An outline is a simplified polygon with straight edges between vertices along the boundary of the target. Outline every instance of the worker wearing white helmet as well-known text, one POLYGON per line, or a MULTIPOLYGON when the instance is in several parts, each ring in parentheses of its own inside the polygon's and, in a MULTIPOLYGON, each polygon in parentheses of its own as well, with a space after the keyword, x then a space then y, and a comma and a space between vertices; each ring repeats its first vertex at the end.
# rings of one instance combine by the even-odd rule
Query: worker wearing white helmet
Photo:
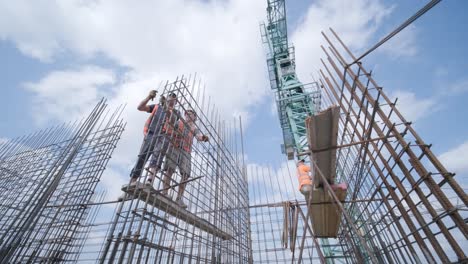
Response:
POLYGON ((313 187, 312 184, 312 177, 310 174, 310 168, 309 166, 305 164, 305 159, 304 161, 303 159, 298 161, 297 165, 297 169, 299 184, 299 189, 301 193, 305 196, 307 202, 313 187))

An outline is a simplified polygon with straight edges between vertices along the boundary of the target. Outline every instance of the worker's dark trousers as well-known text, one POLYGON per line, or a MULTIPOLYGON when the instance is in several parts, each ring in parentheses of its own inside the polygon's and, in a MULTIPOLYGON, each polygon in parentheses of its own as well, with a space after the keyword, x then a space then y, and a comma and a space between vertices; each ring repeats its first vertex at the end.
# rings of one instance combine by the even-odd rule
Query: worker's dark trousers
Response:
POLYGON ((148 134, 146 135, 139 153, 137 162, 130 175, 131 178, 138 178, 142 173, 143 168, 145 164, 151 156, 150 165, 148 166, 158 169, 160 169, 168 145, 167 141, 163 135, 159 135, 157 136, 153 134, 148 134))

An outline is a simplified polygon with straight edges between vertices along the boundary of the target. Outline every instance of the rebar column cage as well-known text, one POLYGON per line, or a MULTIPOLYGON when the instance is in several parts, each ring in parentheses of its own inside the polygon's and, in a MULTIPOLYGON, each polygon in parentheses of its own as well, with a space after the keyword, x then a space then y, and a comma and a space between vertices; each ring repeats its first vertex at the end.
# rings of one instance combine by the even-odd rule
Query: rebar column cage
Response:
MULTIPOLYGON (((177 97, 177 103, 172 111, 166 110, 165 120, 153 120, 153 122, 161 122, 168 126, 160 126, 152 140, 158 140, 156 148, 168 144, 167 151, 144 152, 139 155, 152 155, 164 159, 161 170, 156 173, 153 186, 122 187, 129 193, 128 199, 118 204, 115 210, 115 216, 107 233, 107 239, 100 252, 99 263, 145 262, 149 263, 247 263, 251 257, 250 251, 248 199, 247 181, 243 168, 240 121, 228 122, 222 119, 220 114, 209 97, 205 96, 205 90, 196 76, 181 77, 172 82, 167 82, 157 90, 168 100, 173 92, 177 97), (179 165, 170 179, 170 188, 164 188, 163 180, 168 171, 169 164, 172 160, 171 152, 180 122, 189 127, 185 113, 188 109, 196 111, 196 128, 209 138, 208 142, 198 141, 196 135, 190 152, 191 160, 191 174, 189 178, 183 176, 179 165), (174 201, 182 183, 187 184, 182 200, 187 206, 186 210, 174 201), (178 121, 174 123, 169 122, 174 114, 178 121), (164 190, 168 190, 168 194, 163 195, 164 190), (168 129, 172 124, 174 129, 168 129)), ((145 169, 138 180, 142 183, 147 182, 149 171, 145 169)))
POLYGON ((125 126, 120 116, 122 106, 113 112, 108 112, 105 100, 101 100, 88 117, 82 121, 50 128, 30 135, 0 143, 0 263, 52 263, 70 261, 76 261, 86 240, 92 222, 99 208, 84 206, 92 201, 102 201, 104 193, 96 193, 95 189, 125 126))

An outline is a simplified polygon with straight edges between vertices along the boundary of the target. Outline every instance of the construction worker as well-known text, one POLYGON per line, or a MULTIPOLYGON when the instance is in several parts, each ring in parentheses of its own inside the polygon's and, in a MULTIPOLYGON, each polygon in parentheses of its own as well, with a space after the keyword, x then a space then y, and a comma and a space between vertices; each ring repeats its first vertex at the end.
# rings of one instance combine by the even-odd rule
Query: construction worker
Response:
POLYGON ((173 173, 175 172, 176 167, 178 167, 181 174, 181 182, 179 185, 176 201, 180 207, 185 208, 187 207, 182 199, 186 186, 186 181, 190 178, 191 170, 191 151, 194 137, 199 141, 206 142, 209 140, 208 136, 202 134, 195 124, 197 117, 196 112, 190 109, 185 111, 184 116, 184 120, 179 120, 176 133, 174 133, 174 145, 170 147, 167 153, 167 157, 164 169, 166 171, 163 182, 165 191, 162 192, 167 195, 173 173))
POLYGON ((175 93, 170 93, 167 99, 162 95, 159 104, 154 104, 148 105, 149 100, 153 100, 156 95, 156 91, 152 90, 149 94, 137 107, 138 110, 151 113, 144 126, 144 140, 138 156, 138 159, 131 173, 131 184, 135 184, 140 176, 141 176, 143 167, 150 157, 149 169, 150 173, 148 180, 149 184, 151 184, 157 172, 161 169, 161 165, 169 144, 168 139, 165 135, 169 128, 174 126, 177 122, 179 114, 174 108, 177 102, 177 97, 175 93))
POLYGON ((312 191, 313 188, 312 183, 312 178, 310 174, 310 168, 309 166, 305 164, 305 160, 301 159, 297 164, 297 166, 299 185, 299 189, 301 193, 305 196, 307 202, 309 200, 309 196, 312 191))

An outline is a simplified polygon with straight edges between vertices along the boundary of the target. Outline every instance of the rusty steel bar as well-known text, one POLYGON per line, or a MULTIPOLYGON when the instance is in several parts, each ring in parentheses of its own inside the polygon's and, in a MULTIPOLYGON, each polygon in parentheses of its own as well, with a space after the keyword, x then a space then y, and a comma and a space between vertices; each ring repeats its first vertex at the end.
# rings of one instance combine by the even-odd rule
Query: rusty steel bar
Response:
MULTIPOLYGON (((455 253, 460 260, 465 258, 464 252, 453 238, 437 213, 432 207, 428 199, 419 187, 420 183, 425 182, 431 191, 436 184, 439 187, 434 181, 428 171, 422 165, 421 158, 425 155, 424 151, 418 158, 412 150, 412 145, 408 144, 402 137, 409 131, 412 135, 414 131, 409 123, 405 119, 400 118, 406 130, 402 133, 397 131, 395 127, 385 115, 383 111, 379 107, 378 100, 374 99, 365 86, 354 72, 349 67, 345 72, 353 82, 349 85, 348 81, 331 59, 325 50, 324 51, 328 57, 328 61, 335 70, 335 74, 341 78, 343 87, 346 87, 351 97, 355 97, 354 99, 359 106, 363 105, 362 99, 356 97, 352 90, 354 86, 358 87, 364 98, 374 105, 374 109, 384 123, 396 138, 399 145, 403 146, 402 152, 398 154, 392 149, 395 147, 385 140, 381 146, 386 146, 386 149, 395 162, 391 168, 386 160, 379 154, 380 159, 394 182, 397 184, 397 190, 403 195, 402 198, 406 202, 420 226, 442 261, 448 261, 448 257, 441 248, 432 231, 427 228, 433 222, 427 223, 418 212, 416 205, 409 198, 409 194, 401 184, 399 184, 400 180, 392 172, 396 165, 397 166, 412 186, 410 192, 414 191, 420 200, 419 204, 424 205, 435 220, 435 222, 453 249, 455 253), (402 155, 409 155, 409 166, 402 161, 402 155), (420 177, 419 181, 415 181, 411 173, 414 170, 420 177)), ((442 206, 450 213, 448 215, 452 218, 463 234, 466 227, 458 212, 449 208, 445 202, 446 198, 443 194, 435 193, 434 196, 440 201, 442 206)), ((390 114, 395 113, 398 117, 402 117, 395 106, 382 91, 382 90, 365 70, 361 64, 356 65, 366 78, 377 88, 378 96, 381 95, 391 109, 390 114)), ((324 35, 325 38, 331 47, 332 53, 340 63, 342 67, 346 67, 346 63, 328 38, 324 35)), ((380 137, 384 137, 383 130, 373 123, 375 131, 380 137)), ((417 241, 420 246, 425 247, 421 237, 418 238, 419 234, 414 234, 417 241)), ((379 151, 374 142, 369 142, 376 151, 379 151)), ((421 148, 427 148, 426 144, 420 145, 418 141, 417 145, 421 148)), ((430 251, 426 248, 423 252, 428 256, 430 251)), ((336 100, 344 98, 342 96, 338 96, 336 100)), ((406 222, 411 226, 411 221, 406 222)), ((329 75, 333 78, 333 76, 329 71, 329 75)), ((356 123, 360 123, 359 117, 356 123)), ((443 171, 440 174, 446 176, 443 171)), ((370 118, 365 115, 366 120, 370 118)), ((457 186, 457 184, 452 183, 453 186, 457 186)), ((359 116, 359 114, 354 113, 354 115, 359 116)), ((377 162, 373 167, 377 167, 377 162)), ((396 202, 398 207, 400 202, 396 202)), ((457 194, 460 192, 455 190, 457 194)))
MULTIPOLYGON (((459 227, 466 238, 468 228, 463 219, 450 202, 440 188, 426 170, 410 147, 405 147, 407 153, 411 161, 421 169, 416 171, 430 189, 434 195, 441 203, 444 208, 449 212, 453 212, 450 216, 452 219, 459 227)), ((455 251, 459 259, 464 259, 465 255, 463 251, 445 226, 443 222, 439 220, 436 222, 438 226, 455 251)), ((423 203, 429 211, 433 218, 437 216, 437 214, 431 204, 424 195, 420 188, 416 187, 414 189, 423 203)), ((400 168, 412 185, 416 183, 406 166, 401 160, 396 160, 400 168)), ((402 146, 407 146, 408 144, 400 133, 394 133, 402 146)), ((441 256, 445 255, 444 251, 439 247, 437 242, 433 243, 441 256)), ((366 96, 368 100, 373 101, 375 100, 370 94, 366 96)), ((399 113, 395 106, 390 106, 398 116, 399 113)), ((385 118, 381 119, 389 125, 390 125, 390 121, 385 118)), ((355 76, 351 69, 347 69, 350 75, 355 76)), ((369 75, 369 78, 373 84, 377 87, 375 82, 369 75)), ((360 89, 364 89, 362 84, 358 82, 360 89)), ((379 113, 382 118, 383 114, 380 109, 379 113)), ((358 64, 359 69, 363 68, 362 65, 358 64)), ((406 124, 407 128, 411 127, 411 124, 406 124)), ((433 236, 430 232, 428 236, 433 236)), ((407 120, 402 119, 403 123, 407 120)), ((387 99, 387 103, 391 102, 387 99)), ((345 47, 343 43, 339 42, 345 47)), ((345 61, 341 58, 342 62, 345 61)), ((347 49, 348 53, 349 49, 347 49)))
MULTIPOLYGON (((386 149, 390 152, 391 156, 395 159, 403 173, 408 177, 411 177, 406 166, 402 163, 400 158, 391 145, 385 142, 386 149)), ((448 261, 448 259, 446 255, 429 229, 425 227, 424 232, 431 239, 429 239, 436 251, 442 258, 448 261)), ((397 185, 398 190, 405 196, 406 195, 406 191, 399 179, 393 172, 392 168, 384 161, 384 165, 392 177, 393 180, 397 185)), ((426 224, 424 219, 418 212, 416 207, 411 199, 407 197, 406 201, 409 205, 411 209, 415 212, 415 216, 418 223, 422 226, 426 224)), ((430 251, 423 242, 421 239, 421 242, 426 254, 430 257, 430 251)), ((383 136, 383 132, 374 124, 376 132, 380 135, 378 136, 383 136)), ((342 80, 349 91, 351 88, 349 83, 345 80, 342 80)), ((342 78, 345 76, 342 76, 340 70, 335 72, 342 78)), ((353 73, 349 73, 351 69, 347 69, 347 71, 350 76, 354 76, 353 73)), ((385 121, 385 117, 379 112, 380 117, 385 121)), ((393 134, 396 135, 400 133, 394 131, 393 134)), ((359 98, 355 98, 356 101, 359 102, 359 98)), ((334 54, 339 56, 335 50, 334 54)), ((334 48, 330 41, 329 44, 334 48)), ((329 41, 326 35, 325 38, 329 41)), ((367 96, 366 99, 370 99, 367 96)), ((372 99, 371 102, 375 102, 372 99)), ((358 85, 360 87, 359 82, 358 85)), ((379 156, 381 155, 379 152, 379 156)), ((351 95, 355 96, 354 94, 351 95)))
MULTIPOLYGON (((401 234, 404 234, 403 227, 398 223, 397 218, 392 211, 389 212, 392 212, 392 216, 397 225, 397 227, 401 234)), ((332 87, 334 87, 329 81, 328 79, 326 80, 330 88, 330 90, 334 95, 338 101, 340 97, 338 95, 332 87)), ((388 203, 388 199, 386 199, 386 196, 381 193, 381 189, 379 189, 379 193, 380 192, 385 204, 387 205, 387 208, 391 208, 390 204, 388 203)), ((363 130, 364 126, 358 118, 356 123, 360 125, 363 130)), ((332 79, 334 80, 333 76, 331 74, 328 69, 328 67, 324 64, 323 64, 325 68, 329 73, 332 79)), ((356 129, 356 133, 358 136, 358 138, 362 138, 361 137, 359 130, 360 129, 356 129)), ((394 195, 393 191, 391 194, 393 200, 398 200, 398 198, 394 195)), ((410 245, 410 249, 413 253, 415 255, 416 253, 412 247, 410 245)), ((405 241, 409 244, 411 242, 407 239, 409 238, 404 237, 405 241)), ((384 180, 384 184, 388 187, 387 188, 391 186, 385 181, 384 180)), ((381 176, 383 176, 383 172, 378 169, 378 166, 377 168, 381 176)), ((346 104, 346 105, 350 103, 346 100, 348 99, 343 99, 343 100, 346 104)), ((404 208, 400 206, 400 210, 404 212, 404 208)), ((345 110, 344 105, 340 104, 343 110, 345 110)), ((372 152, 371 154, 367 149, 368 154, 372 156, 372 152)), ((322 76, 325 77, 325 76, 322 71, 322 76)), ((376 145, 372 142, 374 147, 376 147, 376 145)), ((409 219, 409 217, 405 215, 406 218, 409 219)), ((353 126, 356 127, 356 126, 353 122, 353 126)), ((353 113, 355 111, 351 108, 353 113)), ((422 238, 418 238, 421 240, 422 242, 422 238)))
POLYGON ((389 40, 400 32, 432 8, 440 2, 442 1, 440 0, 431 0, 431 1, 424 6, 424 7, 417 11, 414 15, 409 18, 403 23, 391 32, 381 40, 360 56, 357 58, 353 58, 353 62, 347 65, 346 64, 346 68, 356 63, 358 63, 366 56, 375 50, 389 40))
MULTIPOLYGON (((393 211, 393 209, 389 203, 388 199, 386 197, 383 193, 381 188, 379 188, 378 191, 383 199, 385 205, 389 208, 389 212, 390 212, 393 220, 396 224, 397 228, 402 235, 405 242, 409 245, 409 249, 412 253, 412 255, 416 255, 416 252, 412 246, 408 238, 402 234, 406 234, 405 233, 403 228, 399 222, 397 217, 393 211)), ((391 190, 391 186, 385 179, 383 171, 377 166, 376 169, 379 174, 383 179, 383 183, 387 188, 387 189, 391 190)), ((409 220, 409 217, 406 212, 402 206, 398 206, 400 211, 402 212, 403 217, 407 220, 409 220)), ((330 87, 334 87, 327 78, 326 80, 337 101, 339 98, 336 92, 330 87)), ((389 192, 393 199, 398 200, 396 195, 393 191, 389 192)), ((372 157, 372 153, 368 151, 368 155, 371 155, 371 161, 373 161, 373 164, 376 164, 374 159, 372 157)), ((362 128, 364 128, 360 120, 358 118, 357 123, 361 125, 362 128)), ((379 151, 376 144, 372 144, 374 148, 379 151)), ((324 67, 328 72, 328 67, 323 63, 324 67)), ((357 132, 358 137, 361 137, 359 132, 357 132)), ((333 76, 329 72, 330 76, 334 80, 333 76)), ((418 237, 416 239, 422 240, 422 238, 418 237)), ((322 71, 322 75, 325 79, 325 76, 322 71)), ((370 172, 370 176, 374 177, 370 172)), ((346 99, 343 100, 347 103, 346 99)))

